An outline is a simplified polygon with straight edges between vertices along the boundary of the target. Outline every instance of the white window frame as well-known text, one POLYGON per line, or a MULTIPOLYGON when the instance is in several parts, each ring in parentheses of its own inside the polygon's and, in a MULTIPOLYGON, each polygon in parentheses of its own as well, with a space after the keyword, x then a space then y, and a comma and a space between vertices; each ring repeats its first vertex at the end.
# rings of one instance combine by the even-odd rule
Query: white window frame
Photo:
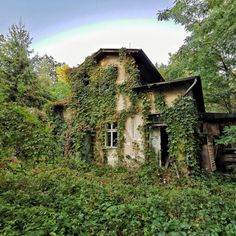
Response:
POLYGON ((117 139, 116 141, 116 145, 112 144, 114 143, 114 137, 115 139, 114 133, 116 133, 116 138, 118 139, 117 125, 117 122, 112 122, 114 123, 108 123, 106 126, 106 136, 105 143, 106 148, 117 148, 118 142, 118 141, 117 139), (109 146, 108 144, 108 139, 110 139, 109 143, 111 144, 109 146), (108 125, 110 125, 110 128, 108 128, 108 125), (108 135, 109 133, 110 135, 110 136, 108 135))

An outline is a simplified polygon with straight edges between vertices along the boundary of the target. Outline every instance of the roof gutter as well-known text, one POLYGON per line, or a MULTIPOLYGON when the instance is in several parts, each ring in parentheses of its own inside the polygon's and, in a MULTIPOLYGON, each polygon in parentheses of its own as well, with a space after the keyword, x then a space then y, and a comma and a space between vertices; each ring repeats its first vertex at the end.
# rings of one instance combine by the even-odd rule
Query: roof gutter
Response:
POLYGON ((197 82, 197 78, 195 78, 193 84, 187 89, 183 95, 184 98, 196 84, 197 82))

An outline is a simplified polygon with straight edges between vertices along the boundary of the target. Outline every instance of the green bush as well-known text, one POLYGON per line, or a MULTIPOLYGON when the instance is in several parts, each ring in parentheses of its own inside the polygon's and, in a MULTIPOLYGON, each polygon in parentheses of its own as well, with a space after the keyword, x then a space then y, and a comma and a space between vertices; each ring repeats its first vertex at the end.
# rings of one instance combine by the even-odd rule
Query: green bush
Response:
POLYGON ((233 177, 223 179, 210 176, 206 178, 190 179, 188 183, 180 184, 173 182, 164 184, 158 174, 146 168, 134 171, 118 168, 89 166, 85 163, 71 159, 67 160, 62 159, 59 163, 49 164, 41 163, 33 167, 29 166, 22 166, 17 172, 5 169, 0 172, 0 235, 7 235, 236 235, 236 195, 234 186, 233 177))
POLYGON ((217 141, 218 144, 222 144, 228 146, 226 145, 235 144, 236 142, 236 125, 232 126, 229 126, 224 128, 223 134, 217 141))
POLYGON ((9 103, 0 105, 0 160, 14 158, 24 159, 49 158, 54 156, 56 148, 51 133, 51 129, 42 118, 42 116, 40 121, 40 114, 36 114, 36 112, 29 108, 19 106, 13 103, 9 103))

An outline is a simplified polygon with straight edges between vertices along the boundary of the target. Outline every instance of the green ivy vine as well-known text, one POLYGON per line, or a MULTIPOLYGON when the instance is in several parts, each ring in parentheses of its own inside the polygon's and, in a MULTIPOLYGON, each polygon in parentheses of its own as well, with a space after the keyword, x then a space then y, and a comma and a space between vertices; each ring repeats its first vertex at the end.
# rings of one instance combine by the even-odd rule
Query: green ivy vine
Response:
MULTIPOLYGON (((119 161, 124 160, 125 126, 128 118, 138 114, 142 114, 143 124, 138 129, 142 135, 144 156, 147 161, 150 161, 153 153, 149 140, 149 116, 151 108, 151 99, 148 94, 137 94, 132 89, 139 85, 139 72, 135 60, 130 56, 126 54, 125 50, 121 50, 119 60, 124 66, 126 79, 121 83, 117 83, 118 73, 118 65, 114 64, 110 64, 104 67, 95 61, 92 57, 88 57, 83 64, 78 67, 73 69, 70 75, 70 80, 72 91, 72 96, 67 106, 69 107, 73 114, 73 118, 67 126, 67 130, 71 130, 67 143, 68 155, 78 156, 81 159, 90 160, 93 158, 98 163, 107 163, 107 150, 105 145, 106 125, 114 122, 118 122, 118 141, 116 151, 119 161), (121 110, 116 110, 118 95, 123 96, 124 100, 128 101, 125 107, 121 110)), ((196 136, 197 124, 198 122, 193 99, 190 97, 179 97, 170 108, 166 105, 164 97, 159 94, 155 94, 155 100, 156 110, 160 111, 163 121, 167 126, 166 130, 168 135, 169 154, 171 164, 178 169, 179 174, 187 175, 190 169, 197 169, 198 142, 196 136)), ((139 145, 133 142, 134 153, 138 153, 139 145)))
POLYGON ((176 173, 180 176, 189 174, 189 170, 197 170, 199 165, 198 166, 197 162, 199 151, 199 145, 197 135, 198 120, 197 116, 197 112, 194 105, 194 100, 190 96, 184 97, 178 97, 174 102, 172 106, 168 107, 165 102, 164 95, 160 95, 156 97, 156 109, 160 111, 163 121, 167 126, 166 131, 168 135, 168 148, 170 161, 178 173, 176 173))
MULTIPOLYGON (((115 64, 110 64, 104 67, 97 63, 92 57, 88 57, 83 64, 78 67, 73 69, 70 76, 70 80, 72 91, 72 96, 68 106, 73 112, 73 119, 71 119, 71 123, 66 125, 71 129, 69 140, 66 145, 69 150, 68 154, 87 160, 94 158, 97 163, 106 163, 107 159, 107 150, 105 144, 106 127, 107 123, 118 122, 118 142, 116 151, 119 161, 124 160, 125 126, 128 118, 133 116, 138 113, 142 114, 143 124, 138 128, 140 133, 142 134, 144 154, 146 161, 151 160, 152 152, 149 142, 149 116, 151 108, 151 100, 148 94, 137 94, 132 89, 139 85, 139 71, 134 59, 130 56, 126 54, 125 50, 121 50, 119 59, 124 66, 126 78, 123 83, 117 83, 118 73, 118 66, 115 64), (119 94, 129 101, 123 109, 118 111, 116 108, 119 94), (89 155, 93 152, 93 156, 89 155), (93 145, 93 150, 90 149, 93 145)), ((170 162, 178 169, 179 173, 184 175, 188 173, 190 169, 196 169, 198 150, 198 142, 196 138, 197 120, 196 111, 191 97, 182 97, 175 100, 173 106, 169 107, 166 105, 164 97, 156 93, 155 98, 156 110, 161 112, 163 121, 167 126, 170 162)), ((134 152, 138 154, 138 145, 134 143, 134 152)))
POLYGON ((71 76, 72 98, 70 106, 74 111, 75 116, 72 125, 72 131, 70 139, 70 153, 84 159, 89 159, 88 155, 88 151, 91 145, 91 141, 88 136, 94 135, 96 142, 93 150, 95 162, 106 163, 105 131, 106 123, 118 122, 118 139, 117 154, 121 162, 124 157, 124 147, 125 139, 124 135, 126 120, 131 116, 139 112, 139 102, 141 97, 133 92, 132 88, 139 85, 138 78, 140 74, 134 59, 124 52, 121 53, 119 58, 125 68, 126 77, 123 83, 117 83, 118 73, 117 65, 111 64, 106 67, 103 67, 97 63, 90 57, 86 59, 84 63, 72 71, 71 76), (125 108, 120 111, 116 111, 117 99, 118 94, 128 99, 129 103, 125 108))

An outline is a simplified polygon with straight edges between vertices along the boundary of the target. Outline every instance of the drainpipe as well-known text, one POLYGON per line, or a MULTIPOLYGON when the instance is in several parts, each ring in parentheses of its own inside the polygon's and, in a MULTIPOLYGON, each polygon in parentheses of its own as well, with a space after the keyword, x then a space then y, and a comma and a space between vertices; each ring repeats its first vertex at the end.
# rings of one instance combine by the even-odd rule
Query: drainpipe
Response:
POLYGON ((183 97, 185 97, 195 85, 197 83, 197 79, 195 78, 193 83, 186 91, 183 95, 183 97))

